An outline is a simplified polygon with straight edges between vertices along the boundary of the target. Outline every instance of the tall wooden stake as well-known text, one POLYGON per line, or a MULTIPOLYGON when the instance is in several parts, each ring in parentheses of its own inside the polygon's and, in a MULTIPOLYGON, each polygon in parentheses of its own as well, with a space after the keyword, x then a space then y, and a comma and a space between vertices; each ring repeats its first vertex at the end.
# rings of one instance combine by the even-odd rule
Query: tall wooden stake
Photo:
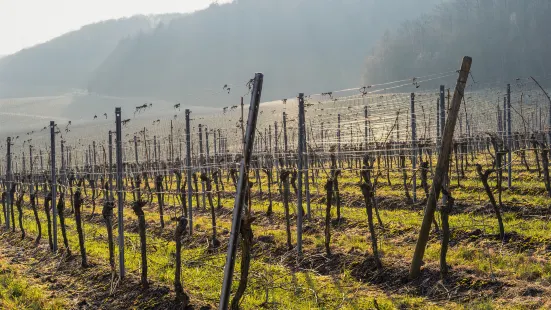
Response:
MULTIPOLYGON (((118 229, 119 263, 119 273, 121 278, 124 278, 125 274, 124 243, 124 236, 123 213, 124 208, 123 193, 123 170, 122 147, 122 131, 121 112, 121 108, 115 108, 116 122, 116 153, 117 175, 116 181, 117 185, 118 205, 118 229)), ((137 155, 137 149, 136 152, 136 163, 138 162, 137 155)), ((136 137, 134 137, 135 146, 136 148, 136 137)))
POLYGON ((242 215, 247 188, 249 166, 253 147, 257 121, 263 81, 263 74, 256 72, 251 97, 251 103, 249 109, 249 114, 245 139, 245 147, 243 157, 241 161, 239 177, 233 212, 232 224, 228 247, 222 288, 219 305, 219 310, 226 310, 228 306, 231 290, 237 245, 242 215))
MULTIPOLYGON (((57 178, 56 174, 55 137, 55 122, 51 120, 50 124, 51 144, 51 161, 50 165, 51 169, 51 188, 52 198, 51 203, 53 211, 53 253, 57 252, 57 209, 56 196, 57 182, 56 178, 57 178)), ((14 225, 16 224, 12 223, 14 225)))
POLYGON ((431 190, 428 198, 424 216, 412 261, 409 274, 410 279, 417 278, 420 274, 422 262, 428 239, 431 225, 434 215, 436 207, 436 202, 441 191, 446 171, 449 164, 449 159, 453 143, 453 136, 458 115, 472 62, 472 58, 464 56, 455 89, 451 106, 446 124, 443 133, 442 147, 438 159, 431 190))

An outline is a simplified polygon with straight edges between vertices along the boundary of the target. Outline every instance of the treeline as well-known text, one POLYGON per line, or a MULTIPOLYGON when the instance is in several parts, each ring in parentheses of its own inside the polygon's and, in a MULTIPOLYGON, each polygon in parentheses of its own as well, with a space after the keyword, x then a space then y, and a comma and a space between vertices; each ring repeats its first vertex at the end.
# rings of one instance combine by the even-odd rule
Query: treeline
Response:
POLYGON ((548 56, 551 52, 551 37, 550 26, 551 2, 547 0, 451 0, 437 5, 433 13, 404 23, 396 30, 385 34, 367 58, 363 81, 367 85, 383 81, 394 81, 404 78, 449 71, 458 60, 465 55, 472 56, 476 63, 473 73, 474 81, 480 83, 514 79, 520 77, 546 75, 551 67, 551 60, 548 56))
POLYGON ((85 89, 90 76, 115 48, 122 38, 133 36, 139 32, 147 32, 153 30, 160 21, 168 21, 176 15, 160 15, 158 16, 137 16, 101 22, 84 26, 78 30, 70 32, 44 43, 20 51, 14 54, 0 58, 0 97, 15 97, 55 95, 70 91, 74 89, 85 89))
POLYGON ((121 41, 117 48, 96 72, 89 85, 89 91, 119 96, 141 96, 180 101, 184 104, 220 106, 228 101, 237 102, 244 93, 244 86, 253 72, 264 72, 267 82, 263 92, 263 100, 275 100, 296 95, 300 92, 321 92, 360 84, 365 54, 387 28, 392 27, 410 16, 428 11, 438 0, 418 2, 407 0, 377 1, 357 0, 332 1, 327 0, 240 0, 226 5, 212 5, 208 9, 175 19, 171 23, 161 25, 153 32, 121 41), (232 91, 228 94, 222 89, 225 84, 231 84, 232 91))
POLYGON ((413 1, 409 0, 299 0, 236 0, 228 4, 212 4, 209 8, 190 14, 175 14, 156 16, 141 16, 92 24, 49 41, 0 59, 0 97, 55 95, 77 89, 87 89, 91 92, 113 96, 154 98, 180 102, 191 105, 216 106, 228 105, 226 101, 237 102, 244 93, 245 84, 253 72, 264 72, 267 81, 262 100, 273 100, 296 96, 299 92, 318 93, 361 85, 365 61, 365 56, 385 31, 410 18, 416 18, 444 0, 413 1), (221 88, 226 84, 232 89, 229 94, 221 88))

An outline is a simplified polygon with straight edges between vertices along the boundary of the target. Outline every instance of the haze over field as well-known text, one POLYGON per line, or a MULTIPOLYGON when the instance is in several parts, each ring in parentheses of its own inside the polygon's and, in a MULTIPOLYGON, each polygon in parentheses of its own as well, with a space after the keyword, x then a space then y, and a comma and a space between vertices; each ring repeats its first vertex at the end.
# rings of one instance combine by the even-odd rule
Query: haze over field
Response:
MULTIPOLYGON (((506 79, 529 75, 544 76, 551 65, 549 58, 551 35, 546 29, 546 18, 551 12, 549 1, 520 1, 436 0, 419 1, 405 0, 380 1, 376 0, 241 0, 230 3, 212 4, 207 8, 194 12, 188 11, 210 4, 205 1, 190 1, 189 6, 180 7, 183 13, 167 13, 177 4, 167 0, 154 11, 140 4, 141 13, 160 13, 108 20, 91 24, 0 59, 0 104, 5 113, 0 115, 0 121, 7 116, 6 112, 17 113, 22 119, 16 121, 11 114, 9 121, 20 125, 26 115, 35 114, 71 119, 91 119, 95 114, 112 113, 115 104, 128 111, 146 102, 170 105, 221 107, 235 105, 246 91, 245 84, 255 71, 266 75, 262 101, 269 101, 296 96, 297 92, 318 93, 454 70, 460 57, 465 54, 472 55, 478 64, 472 75, 480 80, 501 78, 506 79)), ((94 9, 87 15, 79 11, 83 21, 137 12, 120 3, 112 8, 101 2, 96 5, 113 14, 94 9)), ((32 23, 24 29, 41 33, 39 23, 32 23)), ((7 51, 16 47, 3 42, 0 49, 7 51)), ((75 20, 60 16, 60 25, 75 20)), ((436 87, 429 83, 424 83, 420 90, 436 87)), ((11 34, 22 30, 18 28, 7 31, 11 34)), ((21 33, 23 39, 31 34, 21 33)))
MULTIPOLYGON (((242 1, 229 4, 214 4, 204 10, 188 14, 170 14, 137 16, 91 24, 46 42, 23 50, 0 60, 0 98, 8 98, 64 96, 50 114, 71 118, 88 118, 107 109, 112 110, 112 102, 105 97, 129 98, 126 108, 132 108, 146 101, 160 101, 181 102, 187 106, 206 106, 221 107, 235 104, 246 91, 245 84, 254 73, 261 70, 266 76, 263 99, 268 101, 294 96, 299 92, 318 92, 330 89, 360 85, 365 55, 383 33, 407 18, 430 11, 439 0, 424 1, 420 4, 409 0, 379 1, 289 1, 242 1), (222 89, 226 83, 233 89, 229 94, 222 89), (406 10, 395 11, 398 6, 406 10)), ((22 112, 33 106, 24 104, 35 99, 20 101, 19 107, 22 112)))

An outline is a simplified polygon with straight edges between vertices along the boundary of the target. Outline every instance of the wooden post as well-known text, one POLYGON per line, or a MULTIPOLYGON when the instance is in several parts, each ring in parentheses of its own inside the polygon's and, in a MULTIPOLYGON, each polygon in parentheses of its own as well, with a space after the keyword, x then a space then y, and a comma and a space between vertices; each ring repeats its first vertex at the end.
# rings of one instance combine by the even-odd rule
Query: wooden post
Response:
POLYGON ((146 129, 144 126, 143 132, 144 150, 144 157, 146 160, 147 165, 151 164, 150 163, 150 160, 149 147, 147 143, 146 129))
MULTIPOLYGON (((440 96, 439 100, 440 104, 440 143, 438 147, 439 147, 440 150, 442 146, 442 138, 444 133, 446 120, 445 96, 445 87, 444 85, 440 85, 440 96)), ((444 186, 447 186, 448 180, 447 169, 444 173, 444 186)), ((447 204, 447 199, 445 193, 442 198, 442 204, 445 205, 447 204)))
POLYGON ((464 56, 455 89, 451 106, 448 114, 448 118, 443 133, 443 137, 441 151, 439 155, 435 173, 433 179, 432 187, 428 198, 424 216, 412 261, 409 274, 409 279, 416 279, 420 274, 422 261, 428 240, 431 225, 435 212, 437 199, 440 194, 446 171, 449 164, 449 158, 453 143, 453 136, 457 119, 459 112, 472 62, 472 58, 464 56))
POLYGON ((303 148, 305 144, 304 141, 304 124, 305 120, 304 113, 304 94, 300 93, 298 97, 299 108, 298 123, 298 152, 297 156, 298 178, 297 201, 297 253, 299 257, 302 256, 302 235, 303 217, 302 196, 303 174, 303 161, 304 157, 303 155, 304 151, 303 148))
POLYGON ((440 140, 441 136, 440 127, 440 99, 437 99, 437 108, 436 121, 437 125, 436 126, 437 132, 436 137, 437 135, 436 144, 437 148, 441 147, 440 146, 440 140))
POLYGON ((242 96, 241 98, 241 105, 240 103, 241 109, 241 116, 240 121, 241 125, 242 137, 242 154, 245 150, 245 137, 244 118, 244 101, 242 96))
POLYGON ((416 146, 417 148, 416 137, 416 126, 415 103, 415 94, 411 93, 410 111, 411 115, 411 134, 412 142, 411 140, 412 154, 412 198, 414 203, 417 203, 416 192, 417 186, 416 181, 417 157, 417 153, 416 146))
POLYGON ((192 175, 191 154, 191 144, 190 121, 190 110, 186 108, 185 112, 186 144, 186 168, 187 190, 188 208, 189 220, 188 218, 189 224, 189 234, 192 235, 193 233, 193 215, 192 198, 193 194, 192 189, 192 178, 191 173, 192 175))
POLYGON ((507 138, 508 154, 508 158, 507 162, 508 166, 508 189, 511 189, 512 185, 512 146, 513 148, 512 139, 512 128, 511 105, 511 88, 509 83, 507 86, 507 138))
MULTIPOLYGON (((57 213, 56 193, 57 187, 56 181, 57 177, 56 172, 56 165, 55 142, 55 122, 51 120, 50 124, 51 142, 50 162, 51 161, 50 165, 51 171, 51 191, 52 197, 51 204, 53 212, 53 248, 52 250, 54 253, 57 252, 57 213)), ((12 225, 15 226, 15 224, 12 220, 12 225)), ((12 212, 12 218, 13 220, 13 209, 12 212)), ((13 201, 9 202, 13 204, 13 201)))
POLYGON ((219 305, 220 310, 227 310, 231 291, 231 287, 233 280, 233 275, 238 238, 241 224, 241 220, 245 201, 248 179, 249 165, 251 158, 256 128, 260 100, 262 91, 263 77, 262 73, 256 73, 251 96, 251 103, 249 109, 249 114, 243 156, 240 167, 239 178, 233 211, 232 223, 226 259, 226 263, 224 267, 224 275, 222 288, 219 305))
POLYGON ((274 123, 274 158, 276 170, 276 179, 278 182, 279 191, 281 194, 281 182, 279 182, 280 178, 279 164, 279 160, 278 139, 278 124, 276 120, 274 123))
MULTIPOLYGON (((202 124, 198 124, 199 144, 199 169, 202 171, 204 164, 204 160, 203 145, 203 141, 202 136, 203 138, 202 129, 203 128, 202 124)), ((203 208, 207 209, 206 208, 206 196, 205 187, 205 183, 202 179, 201 184, 202 198, 202 202, 203 208)), ((199 209, 200 205, 199 201, 197 201, 197 202, 197 206, 199 209)))
POLYGON ((503 129, 502 136, 502 140, 506 143, 507 125, 507 96, 504 96, 503 99, 503 110, 502 119, 503 129))
POLYGON ((115 108, 116 122, 116 155, 117 175, 116 179, 117 191, 118 215, 118 229, 119 237, 118 235, 119 257, 119 269, 120 277, 123 278, 125 277, 125 266, 124 243, 124 227, 123 218, 124 220, 123 178, 122 137, 121 107, 115 108))
POLYGON ((502 116, 501 118, 502 113, 499 104, 497 106, 497 124, 498 136, 503 137, 502 116))
POLYGON ((137 169, 138 169, 139 164, 139 160, 137 146, 137 138, 135 134, 134 136, 134 149, 136 165, 137 169))
POLYGON ((337 130, 337 145, 338 143, 337 152, 337 161, 340 168, 341 147, 341 115, 339 112, 338 116, 337 125, 338 125, 337 130))
POLYGON ((154 156, 153 160, 155 163, 155 170, 158 170, 158 164, 159 164, 157 156, 157 140, 155 134, 153 137, 153 150, 154 156))
MULTIPOLYGON (((214 162, 213 169, 217 169, 216 167, 218 163, 217 157, 218 159, 217 141, 217 134, 216 130, 213 130, 213 134, 214 158, 214 162)), ((208 143, 207 144, 208 146, 208 143)))
POLYGON ((108 201, 113 201, 114 200, 112 184, 113 182, 113 169, 112 171, 113 163, 113 150, 112 135, 112 131, 109 131, 108 137, 109 159, 109 170, 108 168, 109 176, 109 183, 108 188, 109 192, 109 196, 108 201))
POLYGON ((364 139, 365 149, 367 152, 368 140, 368 107, 366 106, 364 106, 364 139))
POLYGON ((287 169, 289 166, 288 159, 287 161, 288 145, 287 124, 286 112, 283 112, 283 129, 284 147, 284 164, 287 169))
MULTIPOLYGON (((7 143, 6 141, 7 146, 6 165, 6 175, 7 191, 6 200, 5 215, 4 213, 5 219, 6 229, 10 229, 10 216, 11 216, 9 207, 13 202, 9 201, 11 200, 11 195, 9 194, 11 189, 11 177, 12 179, 11 170, 12 167, 11 162, 11 137, 7 137, 7 143)), ((11 224, 15 225, 14 223, 11 224)))

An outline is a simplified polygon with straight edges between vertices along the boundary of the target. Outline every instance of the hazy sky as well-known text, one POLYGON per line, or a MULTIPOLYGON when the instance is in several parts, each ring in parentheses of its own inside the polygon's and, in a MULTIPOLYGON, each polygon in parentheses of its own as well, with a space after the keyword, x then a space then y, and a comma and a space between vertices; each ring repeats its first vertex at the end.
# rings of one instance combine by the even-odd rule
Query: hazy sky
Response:
MULTIPOLYGON (((23 48, 47 41, 66 32, 77 29, 86 24, 103 20, 141 14, 151 14, 175 12, 188 12, 207 7, 214 0, 0 0, 0 56, 16 52, 23 48)), ((218 3, 229 1, 222 0, 218 3)))

